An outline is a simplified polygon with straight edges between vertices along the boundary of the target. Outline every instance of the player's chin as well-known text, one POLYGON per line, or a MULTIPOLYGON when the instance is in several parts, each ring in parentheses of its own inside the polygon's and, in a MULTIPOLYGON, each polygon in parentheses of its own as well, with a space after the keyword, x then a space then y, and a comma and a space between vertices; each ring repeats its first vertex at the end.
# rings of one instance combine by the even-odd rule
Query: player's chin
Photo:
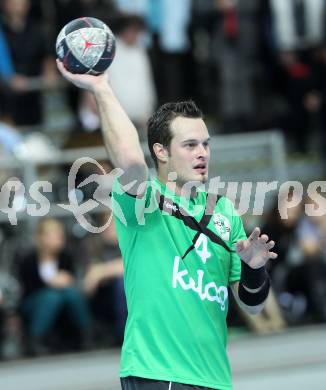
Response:
POLYGON ((201 183, 206 183, 208 179, 208 172, 206 171, 207 172, 198 173, 195 175, 193 177, 191 181, 197 181, 201 183))

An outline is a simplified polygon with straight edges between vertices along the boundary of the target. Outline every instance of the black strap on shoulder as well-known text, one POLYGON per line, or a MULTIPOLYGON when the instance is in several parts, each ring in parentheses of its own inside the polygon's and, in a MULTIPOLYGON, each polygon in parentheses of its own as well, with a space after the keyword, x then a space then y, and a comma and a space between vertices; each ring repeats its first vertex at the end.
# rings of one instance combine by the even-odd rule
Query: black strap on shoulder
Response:
MULTIPOLYGON (((209 193, 208 193, 206 197, 206 206, 205 211, 199 223, 202 229, 207 227, 215 209, 216 204, 217 204, 221 197, 220 195, 216 195, 209 193)), ((195 247, 196 242, 198 239, 201 233, 201 231, 197 231, 192 241, 192 245, 188 248, 182 257, 183 260, 195 247)))
POLYGON ((181 258, 185 258, 190 251, 195 248, 195 244, 198 238, 201 233, 205 234, 211 241, 221 246, 229 252, 233 252, 224 241, 223 239, 209 229, 208 230, 207 226, 214 212, 216 204, 217 204, 221 197, 220 195, 208 193, 206 197, 206 206, 205 211, 203 216, 199 222, 192 216, 190 215, 183 209, 177 204, 170 199, 163 195, 158 191, 156 191, 156 195, 158 202, 160 210, 166 212, 172 216, 179 219, 183 221, 186 226, 197 232, 192 241, 192 244, 181 258))

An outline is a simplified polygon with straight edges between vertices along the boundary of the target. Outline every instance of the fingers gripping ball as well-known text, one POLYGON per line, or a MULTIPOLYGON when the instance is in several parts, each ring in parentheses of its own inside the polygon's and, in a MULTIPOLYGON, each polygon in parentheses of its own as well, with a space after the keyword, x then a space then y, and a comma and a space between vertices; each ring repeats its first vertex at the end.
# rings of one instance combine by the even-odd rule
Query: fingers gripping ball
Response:
POLYGON ((56 43, 56 52, 60 61, 62 61, 66 69, 72 73, 98 75, 104 72, 110 65, 114 59, 116 46, 114 35, 108 26, 98 19, 90 17, 82 17, 72 21, 65 25, 58 35, 56 43))

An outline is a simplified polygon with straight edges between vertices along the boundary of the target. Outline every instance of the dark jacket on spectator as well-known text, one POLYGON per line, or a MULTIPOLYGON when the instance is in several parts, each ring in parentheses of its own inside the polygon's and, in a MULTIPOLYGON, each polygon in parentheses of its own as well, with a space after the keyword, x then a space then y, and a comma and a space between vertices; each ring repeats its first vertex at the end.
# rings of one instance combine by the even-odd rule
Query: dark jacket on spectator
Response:
MULTIPOLYGON (((18 277, 20 281, 22 288, 23 292, 23 296, 25 297, 42 288, 47 287, 47 285, 41 278, 39 274, 37 252, 34 250, 25 257, 21 259, 19 263, 18 270, 18 277)), ((66 252, 61 252, 58 256, 58 270, 63 270, 69 272, 73 274, 73 260, 71 256, 66 252)))

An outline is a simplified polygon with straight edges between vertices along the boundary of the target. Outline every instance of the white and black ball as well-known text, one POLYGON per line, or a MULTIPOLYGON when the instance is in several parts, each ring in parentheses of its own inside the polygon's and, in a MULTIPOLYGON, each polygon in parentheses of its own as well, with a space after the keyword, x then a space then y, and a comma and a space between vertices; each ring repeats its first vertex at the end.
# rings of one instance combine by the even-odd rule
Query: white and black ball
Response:
POLYGON ((103 73, 110 65, 114 59, 116 47, 115 38, 112 32, 108 26, 100 20, 92 17, 81 17, 70 22, 64 26, 58 35, 56 42, 56 52, 60 61, 62 61, 66 69, 72 73, 98 75, 103 73))

